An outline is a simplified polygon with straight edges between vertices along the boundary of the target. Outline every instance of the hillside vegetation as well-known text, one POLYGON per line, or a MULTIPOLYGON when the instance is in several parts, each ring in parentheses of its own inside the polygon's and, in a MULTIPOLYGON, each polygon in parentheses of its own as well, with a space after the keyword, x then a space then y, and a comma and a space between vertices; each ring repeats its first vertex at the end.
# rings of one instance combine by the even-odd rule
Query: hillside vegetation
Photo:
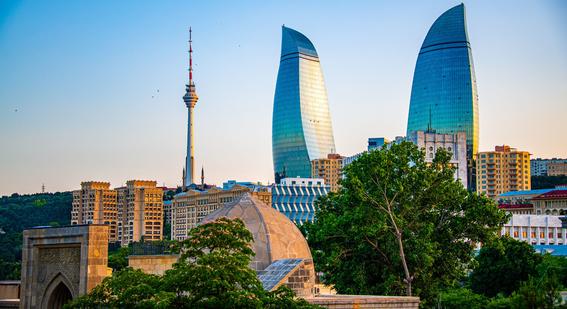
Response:
POLYGON ((72 201, 72 192, 58 192, 56 193, 47 193, 27 195, 14 194, 10 196, 4 196, 0 198, 0 280, 11 280, 20 278, 20 270, 22 246, 22 230, 36 226, 62 226, 70 224, 70 216, 72 201))

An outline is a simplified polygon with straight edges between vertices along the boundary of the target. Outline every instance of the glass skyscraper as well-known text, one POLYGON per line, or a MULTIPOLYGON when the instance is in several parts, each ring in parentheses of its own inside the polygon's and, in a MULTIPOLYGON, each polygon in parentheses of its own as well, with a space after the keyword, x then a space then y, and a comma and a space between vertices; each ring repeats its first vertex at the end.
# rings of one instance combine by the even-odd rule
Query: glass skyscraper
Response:
POLYGON ((274 168, 276 182, 285 177, 311 177, 311 159, 326 158, 328 153, 336 153, 326 89, 318 55, 315 48, 309 39, 298 31, 282 26, 282 42, 280 64, 275 91, 272 130, 272 141, 274 168))
POLYGON ((460 4, 443 13, 432 25, 421 47, 415 68, 411 96, 407 132, 434 130, 438 133, 447 134, 466 132, 467 154, 469 169, 469 187, 474 188, 474 174, 472 161, 478 150, 479 127, 478 100, 476 81, 470 44, 466 28, 465 5, 460 4))

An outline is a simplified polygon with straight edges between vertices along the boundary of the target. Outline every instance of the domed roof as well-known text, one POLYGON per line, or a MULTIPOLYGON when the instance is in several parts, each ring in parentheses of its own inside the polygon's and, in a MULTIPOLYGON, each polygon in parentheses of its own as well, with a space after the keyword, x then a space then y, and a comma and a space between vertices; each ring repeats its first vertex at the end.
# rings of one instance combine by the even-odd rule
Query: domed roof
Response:
POLYGON ((311 253, 306 240, 295 224, 284 215, 247 193, 240 198, 233 202, 228 204, 205 217, 200 224, 211 222, 221 217, 234 218, 240 218, 253 235, 254 240, 253 249, 256 255, 250 266, 257 271, 263 270, 273 262, 277 260, 297 258, 304 259, 312 259, 311 253))

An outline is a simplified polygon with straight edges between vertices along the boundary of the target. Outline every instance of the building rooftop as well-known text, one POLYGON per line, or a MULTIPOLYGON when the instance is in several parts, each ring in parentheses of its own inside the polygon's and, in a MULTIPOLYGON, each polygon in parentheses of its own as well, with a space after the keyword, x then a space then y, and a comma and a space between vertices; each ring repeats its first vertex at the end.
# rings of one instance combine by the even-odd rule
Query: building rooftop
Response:
POLYGON ((534 200, 538 200, 557 199, 567 199, 567 189, 561 189, 557 190, 552 190, 546 193, 540 195, 533 198, 534 200))
POLYGON ((533 204, 500 204, 499 203, 498 208, 503 209, 516 209, 529 208, 533 208, 533 204))
POLYGON ((533 245, 535 251, 541 254, 545 254, 548 253, 552 255, 553 256, 567 256, 567 246, 565 245, 533 245))
POLYGON ((202 224, 214 221, 221 217, 234 218, 238 218, 242 220, 253 235, 254 242, 252 248, 255 254, 251 267, 257 271, 266 269, 271 264, 277 260, 284 259, 307 259, 312 260, 311 253, 307 242, 295 224, 284 215, 247 193, 233 202, 228 204, 205 217, 201 223, 202 224))
POLYGON ((546 193, 555 190, 550 188, 551 189, 538 189, 534 190, 516 191, 511 191, 500 194, 498 197, 509 197, 527 195, 538 195, 546 193))

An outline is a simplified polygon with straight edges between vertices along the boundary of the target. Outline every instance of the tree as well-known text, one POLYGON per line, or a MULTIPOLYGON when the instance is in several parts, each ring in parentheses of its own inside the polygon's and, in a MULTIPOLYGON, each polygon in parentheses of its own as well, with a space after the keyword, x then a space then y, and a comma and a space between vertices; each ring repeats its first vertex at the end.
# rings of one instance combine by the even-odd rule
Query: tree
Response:
POLYGON ((542 256, 536 253, 530 244, 515 240, 509 237, 502 237, 484 245, 476 258, 478 265, 470 275, 471 289, 475 292, 489 297, 493 297, 500 293, 506 295, 510 295, 520 287, 521 283, 528 280, 530 276, 537 276, 537 272, 536 268, 542 261, 542 256))
POLYGON ((473 293, 470 289, 460 288, 446 291, 440 294, 438 306, 439 308, 448 309, 477 309, 486 308, 487 301, 485 297, 481 295, 473 293))
POLYGON ((567 183, 567 175, 562 175, 560 176, 531 176, 531 188, 535 190, 536 189, 544 189, 553 188, 558 185, 562 185, 567 183))
POLYGON ((506 220, 506 214, 499 210, 492 200, 467 191, 460 182, 453 179, 454 169, 450 164, 450 154, 442 150, 438 151, 432 163, 426 163, 424 153, 411 143, 406 142, 366 153, 345 168, 342 189, 337 193, 318 199, 316 220, 304 228, 313 251, 316 265, 324 274, 323 281, 328 284, 333 284, 339 293, 368 294, 398 294, 419 295, 425 303, 435 301, 441 288, 453 285, 455 281, 463 277, 472 259, 473 251, 477 243, 490 240, 506 220))
POLYGON ((128 256, 130 253, 130 248, 128 247, 119 247, 118 249, 112 252, 109 252, 108 259, 108 267, 112 268, 114 272, 119 271, 124 269, 129 266, 128 265, 128 256))
POLYGON ((0 280, 16 280, 20 279, 20 272, 22 248, 22 230, 36 226, 43 226, 47 225, 56 226, 70 225, 70 216, 72 200, 72 196, 71 192, 63 192, 61 193, 46 193, 26 195, 20 195, 15 193, 10 196, 4 196, 0 198, 0 249, 0 280))
POLYGON ((316 308, 302 299, 296 299, 294 293, 286 287, 282 287, 272 292, 265 291, 255 272, 248 266, 252 259, 254 253, 251 248, 252 236, 240 219, 221 218, 216 221, 199 226, 191 230, 188 239, 175 246, 180 255, 178 262, 162 276, 149 275, 137 270, 129 268, 114 273, 112 277, 107 278, 87 295, 80 297, 69 304, 69 308, 87 308, 98 307, 121 308, 284 308, 316 308))

